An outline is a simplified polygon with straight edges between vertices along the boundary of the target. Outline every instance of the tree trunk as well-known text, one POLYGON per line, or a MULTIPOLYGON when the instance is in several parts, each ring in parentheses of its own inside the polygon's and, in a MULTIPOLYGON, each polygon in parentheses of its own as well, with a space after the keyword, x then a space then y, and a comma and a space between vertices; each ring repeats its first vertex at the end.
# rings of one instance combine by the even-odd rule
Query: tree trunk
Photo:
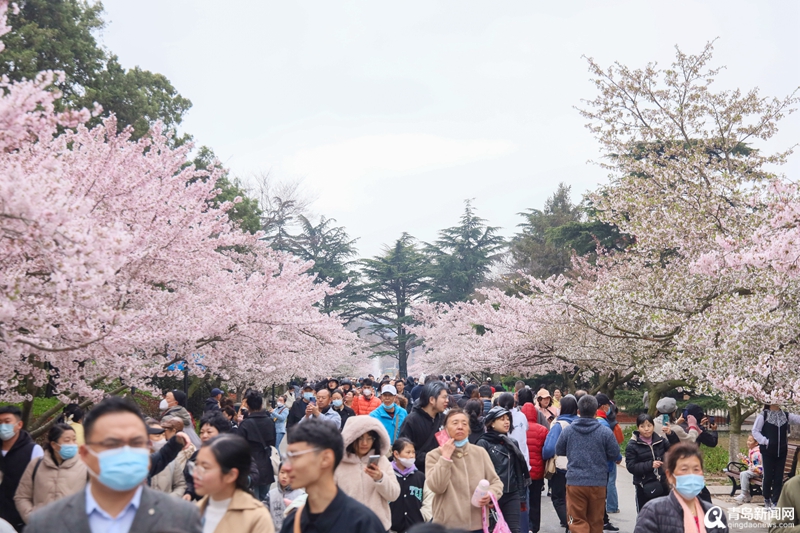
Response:
POLYGON ((648 413, 652 416, 656 416, 657 410, 657 404, 662 395, 672 389, 678 387, 685 386, 688 384, 683 380, 669 380, 669 381, 657 383, 646 383, 649 395, 648 404, 648 413))
POLYGON ((758 409, 743 410, 741 403, 738 399, 734 405, 729 405, 729 414, 730 418, 729 433, 730 440, 729 445, 729 461, 739 461, 738 455, 742 446, 742 426, 745 420, 754 413, 758 409))

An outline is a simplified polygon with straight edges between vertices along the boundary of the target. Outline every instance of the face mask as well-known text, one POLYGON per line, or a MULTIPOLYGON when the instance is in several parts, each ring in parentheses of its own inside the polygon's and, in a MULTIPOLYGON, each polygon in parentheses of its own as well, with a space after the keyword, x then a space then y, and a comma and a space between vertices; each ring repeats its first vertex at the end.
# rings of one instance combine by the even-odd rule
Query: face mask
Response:
POLYGON ((98 479, 98 481, 110 489, 116 491, 128 491, 140 485, 145 479, 149 471, 149 451, 144 448, 132 448, 128 445, 120 448, 97 453, 90 449, 90 453, 96 456, 99 460, 100 474, 96 474, 89 468, 89 473, 98 479))
POLYGON ((77 444, 64 444, 60 446, 59 455, 65 460, 73 458, 77 453, 78 448, 77 444))
POLYGON ((368 389, 367 389, 363 391, 363 393, 364 397, 368 398, 372 396, 372 391, 368 389))
POLYGON ((459 441, 455 441, 455 446, 458 447, 458 448, 463 447, 469 442, 469 439, 467 438, 464 439, 459 441))
POLYGON ((680 494, 686 498, 694 498, 701 492, 705 485, 704 477, 702 475, 692 474, 686 474, 675 477, 676 481, 675 488, 680 494))
POLYGON ((384 404, 384 407, 386 411, 394 411, 395 407, 395 404, 393 403, 389 405, 388 406, 384 404))
POLYGON ((313 393, 304 393, 303 396, 306 400, 310 401, 315 398, 313 393))
POLYGON ((397 457, 396 459, 402 466, 406 468, 410 468, 415 465, 415 459, 413 458, 405 458, 397 457))
POLYGON ((340 407, 343 405, 343 401, 341 400, 333 400, 332 403, 334 407, 340 407))
POLYGON ((17 424, 0 424, 0 437, 3 441, 7 441, 11 439, 15 436, 16 432, 15 428, 17 424))
POLYGON ((277 402, 277 406, 280 407, 284 406, 284 402, 277 402))
POLYGON ((166 439, 156 441, 152 441, 153 451, 158 451, 166 445, 167 441, 166 439))
POLYGON ((163 410, 167 410, 169 407, 169 406, 166 399, 162 399, 162 400, 159 405, 159 409, 163 411, 163 410))

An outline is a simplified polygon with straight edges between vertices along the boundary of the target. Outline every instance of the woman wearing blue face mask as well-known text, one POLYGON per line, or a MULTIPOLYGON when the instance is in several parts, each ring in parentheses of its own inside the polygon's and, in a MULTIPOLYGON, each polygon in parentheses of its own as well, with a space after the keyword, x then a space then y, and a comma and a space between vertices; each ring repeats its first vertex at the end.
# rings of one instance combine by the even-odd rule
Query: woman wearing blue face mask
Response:
POLYGON ((633 533, 728 533, 726 516, 720 508, 697 497, 705 486, 703 471, 703 458, 696 444, 686 442, 672 446, 666 454, 665 463, 666 477, 672 489, 669 495, 657 498, 648 502, 641 508, 633 533))
POLYGON ((351 417, 356 416, 353 410, 345 404, 345 393, 339 389, 335 389, 332 394, 332 408, 336 410, 339 414, 341 419, 341 424, 340 429, 343 429, 347 420, 351 417))
POLYGON ((503 495, 504 486, 487 451, 482 447, 469 443, 470 425, 468 415, 459 408, 449 410, 444 420, 445 435, 437 434, 440 446, 427 454, 425 466, 426 483, 433 494, 433 521, 451 528, 479 532, 483 531, 481 507, 488 505, 492 501, 488 493, 479 500, 480 507, 473 506, 471 501, 478 485, 483 480, 489 481, 489 489, 499 500, 503 495))
POLYGON ((21 479, 14 500, 18 511, 26 523, 31 513, 39 508, 84 489, 87 481, 87 468, 77 455, 78 445, 75 431, 67 424, 61 423, 53 426, 48 433, 44 456, 30 462, 21 479))

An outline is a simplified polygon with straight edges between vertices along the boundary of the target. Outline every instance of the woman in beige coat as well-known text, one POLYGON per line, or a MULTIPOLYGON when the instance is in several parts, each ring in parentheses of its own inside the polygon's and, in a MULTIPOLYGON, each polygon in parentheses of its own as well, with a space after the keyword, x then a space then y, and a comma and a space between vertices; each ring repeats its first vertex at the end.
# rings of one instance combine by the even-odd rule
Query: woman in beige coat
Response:
MULTIPOLYGON (((482 517, 481 508, 471 505, 472 496, 480 481, 485 478, 490 484, 489 488, 499 501, 503 494, 503 483, 496 473, 492 460, 484 448, 469 443, 468 438, 470 433, 469 418, 463 410, 455 408, 449 411, 445 419, 445 429, 450 438, 444 444, 428 453, 426 460, 426 486, 433 494, 433 521, 451 528, 469 531, 482 531, 482 517)), ((488 493, 481 501, 482 507, 492 502, 488 493)))
POLYGON ((335 472, 335 482, 349 496, 364 504, 376 514, 387 531, 391 528, 391 511, 388 503, 397 499, 400 494, 400 487, 387 456, 390 449, 389 437, 382 423, 376 418, 366 415, 349 417, 342 432, 345 449, 344 457, 335 472), (370 464, 370 456, 379 456, 377 463, 370 464))
POLYGON ((250 445, 242 436, 231 434, 223 434, 206 441, 198 452, 192 471, 195 492, 203 498, 197 502, 203 521, 203 533, 274 533, 274 527, 270 513, 265 506, 248 492, 251 457, 250 445))
POLYGON ((77 455, 76 433, 69 424, 55 424, 48 433, 46 449, 43 457, 31 461, 23 474, 14 497, 16 507, 23 520, 27 524, 30 514, 34 511, 50 503, 83 490, 88 480, 87 468, 77 455))

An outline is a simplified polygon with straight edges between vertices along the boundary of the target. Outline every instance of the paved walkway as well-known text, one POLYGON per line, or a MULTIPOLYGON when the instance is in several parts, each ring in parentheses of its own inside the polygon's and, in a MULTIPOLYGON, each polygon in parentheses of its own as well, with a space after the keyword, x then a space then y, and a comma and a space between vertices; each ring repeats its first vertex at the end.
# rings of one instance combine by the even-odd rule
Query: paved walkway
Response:
MULTIPOLYGON (((619 497, 620 513, 609 515, 612 524, 620 528, 620 533, 632 533, 635 527, 636 517, 635 491, 631 475, 624 466, 624 460, 623 464, 618 466, 617 489, 619 497)), ((559 524, 559 520, 546 493, 542 493, 542 516, 540 532, 545 533, 565 533, 559 524)), ((763 501, 759 498, 757 503, 736 507, 734 502, 728 496, 730 492, 730 485, 716 487, 710 487, 714 503, 724 509, 730 517, 730 510, 735 507, 741 511, 746 508, 763 507, 763 501)), ((752 527, 758 525, 752 522, 745 524, 748 520, 738 519, 739 528, 730 528, 730 531, 742 530, 752 533, 768 533, 768 527, 752 527)))

